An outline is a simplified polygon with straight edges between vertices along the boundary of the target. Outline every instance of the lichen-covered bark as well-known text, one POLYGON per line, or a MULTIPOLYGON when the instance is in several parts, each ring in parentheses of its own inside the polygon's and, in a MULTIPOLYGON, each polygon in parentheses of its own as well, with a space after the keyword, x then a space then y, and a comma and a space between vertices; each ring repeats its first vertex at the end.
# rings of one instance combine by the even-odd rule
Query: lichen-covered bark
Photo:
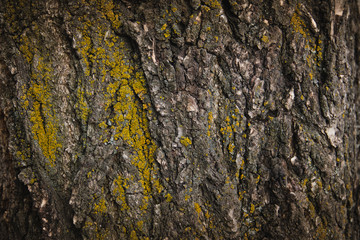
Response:
POLYGON ((359 239, 359 137, 357 133, 359 99, 359 3, 355 1, 250 1, 221 0, 134 1, 86 0, 14 1, 0 0, 0 133, 2 196, 0 203, 0 227, 2 239, 359 239))

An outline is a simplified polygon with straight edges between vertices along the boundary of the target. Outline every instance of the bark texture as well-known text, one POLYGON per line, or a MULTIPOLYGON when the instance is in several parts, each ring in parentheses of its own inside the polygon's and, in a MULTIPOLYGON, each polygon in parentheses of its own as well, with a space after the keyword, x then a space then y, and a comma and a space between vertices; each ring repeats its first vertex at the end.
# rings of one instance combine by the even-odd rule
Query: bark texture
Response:
POLYGON ((326 0, 185 0, 161 1, 59 0, 0 0, 0 160, 1 164, 0 239, 359 239, 359 136, 357 132, 359 100, 359 1, 326 0))

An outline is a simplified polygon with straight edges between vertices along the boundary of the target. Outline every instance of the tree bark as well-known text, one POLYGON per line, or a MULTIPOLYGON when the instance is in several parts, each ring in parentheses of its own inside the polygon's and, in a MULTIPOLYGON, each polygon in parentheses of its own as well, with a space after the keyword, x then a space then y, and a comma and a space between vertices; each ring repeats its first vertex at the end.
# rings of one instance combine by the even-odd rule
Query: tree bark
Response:
POLYGON ((282 0, 278 1, 214 0, 141 1, 79 0, 18 1, 0 0, 0 158, 1 164, 0 239, 360 239, 359 172, 359 110, 359 0, 282 0))

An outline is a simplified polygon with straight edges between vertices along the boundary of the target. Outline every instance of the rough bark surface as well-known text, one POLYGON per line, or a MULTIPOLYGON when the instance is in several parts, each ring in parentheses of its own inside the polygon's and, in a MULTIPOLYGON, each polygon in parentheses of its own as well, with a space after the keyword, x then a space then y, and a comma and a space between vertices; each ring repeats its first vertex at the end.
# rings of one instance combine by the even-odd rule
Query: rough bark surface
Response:
POLYGON ((359 239, 359 168, 357 124, 359 101, 359 2, 339 0, 283 0, 275 1, 219 0, 136 1, 84 0, 12 1, 0 0, 0 160, 1 164, 0 239, 359 239))

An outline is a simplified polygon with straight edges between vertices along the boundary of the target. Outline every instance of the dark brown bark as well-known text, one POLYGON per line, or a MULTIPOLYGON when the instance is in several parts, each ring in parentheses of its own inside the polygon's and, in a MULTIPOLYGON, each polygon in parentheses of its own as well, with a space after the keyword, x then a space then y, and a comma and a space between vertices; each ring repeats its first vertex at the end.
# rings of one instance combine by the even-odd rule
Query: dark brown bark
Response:
POLYGON ((1 239, 359 239, 359 128, 359 43, 359 1, 351 1, 259 1, 234 0, 122 1, 88 0, 11 1, 0 0, 0 122, 1 178, 0 223, 1 239))

